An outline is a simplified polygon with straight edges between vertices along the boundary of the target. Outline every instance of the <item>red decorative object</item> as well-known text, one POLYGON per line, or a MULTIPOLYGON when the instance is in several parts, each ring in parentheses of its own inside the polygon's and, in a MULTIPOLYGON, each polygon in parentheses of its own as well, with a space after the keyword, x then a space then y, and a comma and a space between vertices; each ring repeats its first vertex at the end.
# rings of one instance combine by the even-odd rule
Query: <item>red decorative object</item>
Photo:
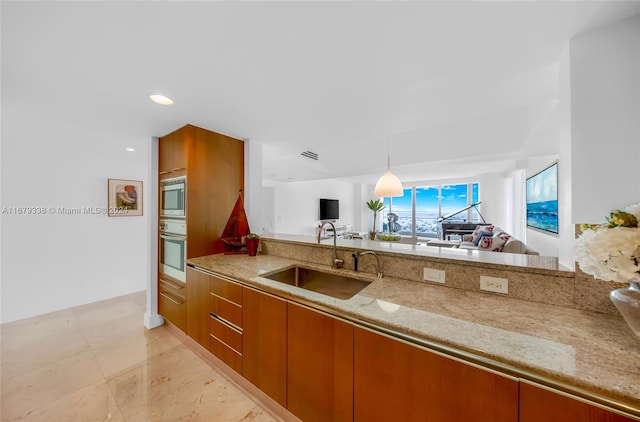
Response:
POLYGON ((242 192, 240 192, 237 200, 222 234, 221 239, 225 245, 228 252, 237 253, 246 253, 246 249, 245 236, 250 233, 250 230, 242 199, 242 192))

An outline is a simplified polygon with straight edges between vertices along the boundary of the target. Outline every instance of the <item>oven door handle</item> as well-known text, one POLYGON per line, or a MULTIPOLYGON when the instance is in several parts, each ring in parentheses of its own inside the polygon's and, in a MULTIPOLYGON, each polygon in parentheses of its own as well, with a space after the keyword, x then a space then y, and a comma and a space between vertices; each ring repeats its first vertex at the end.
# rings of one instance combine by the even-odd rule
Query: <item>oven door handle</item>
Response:
POLYGON ((172 235, 164 234, 160 234, 160 237, 163 239, 169 240, 186 241, 186 236, 172 235))

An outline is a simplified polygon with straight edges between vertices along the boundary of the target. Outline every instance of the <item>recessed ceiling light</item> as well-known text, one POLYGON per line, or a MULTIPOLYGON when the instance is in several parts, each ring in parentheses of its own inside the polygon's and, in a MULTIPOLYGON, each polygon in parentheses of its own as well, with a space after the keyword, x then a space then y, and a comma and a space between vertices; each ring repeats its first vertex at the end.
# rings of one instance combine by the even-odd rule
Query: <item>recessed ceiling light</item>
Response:
POLYGON ((163 105, 171 105, 173 104, 173 100, 163 95, 159 94, 153 94, 148 97, 154 102, 163 105))
POLYGON ((136 150, 136 149, 128 147, 129 148, 125 148, 125 150, 131 152, 135 152, 136 150))

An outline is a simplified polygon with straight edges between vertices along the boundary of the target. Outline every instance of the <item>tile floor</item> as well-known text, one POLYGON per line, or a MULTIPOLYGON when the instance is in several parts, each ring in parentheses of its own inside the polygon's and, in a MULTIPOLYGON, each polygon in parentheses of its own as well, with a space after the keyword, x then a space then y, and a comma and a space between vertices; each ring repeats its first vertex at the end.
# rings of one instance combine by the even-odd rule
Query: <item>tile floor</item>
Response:
POLYGON ((145 292, 130 295, 65 310, 25 320, 0 325, 0 374, 1 384, 0 413, 2 421, 178 421, 273 421, 278 420, 203 360, 164 327, 148 330, 142 325, 145 308, 145 292))

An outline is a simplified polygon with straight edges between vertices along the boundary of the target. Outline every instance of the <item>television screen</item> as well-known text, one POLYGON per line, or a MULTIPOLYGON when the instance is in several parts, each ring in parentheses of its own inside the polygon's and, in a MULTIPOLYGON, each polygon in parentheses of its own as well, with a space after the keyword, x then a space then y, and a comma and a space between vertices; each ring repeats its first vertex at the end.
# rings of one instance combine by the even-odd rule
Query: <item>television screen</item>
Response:
POLYGON ((527 227, 540 230, 547 232, 558 234, 558 164, 557 162, 536 174, 528 178, 526 182, 526 199, 527 227))
POLYGON ((320 220, 335 220, 339 219, 339 200, 335 199, 320 199, 320 203, 319 210, 320 220))

